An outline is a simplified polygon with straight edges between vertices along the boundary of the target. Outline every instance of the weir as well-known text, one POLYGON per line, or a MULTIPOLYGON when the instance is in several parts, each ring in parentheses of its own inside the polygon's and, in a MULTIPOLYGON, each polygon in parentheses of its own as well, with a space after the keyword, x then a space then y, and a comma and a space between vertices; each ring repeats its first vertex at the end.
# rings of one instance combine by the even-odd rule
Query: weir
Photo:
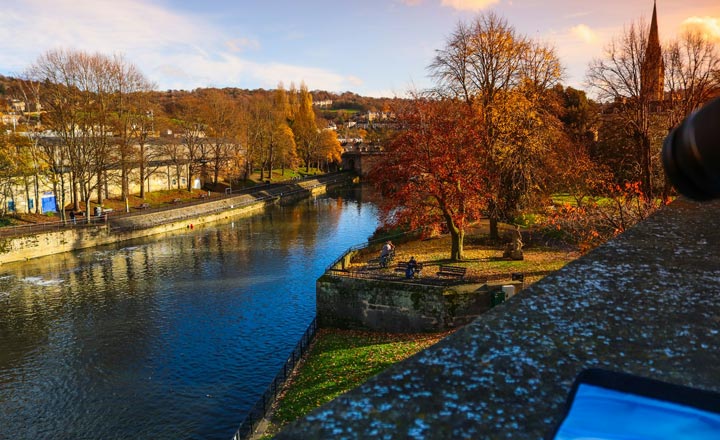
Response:
POLYGON ((573 380, 584 368, 599 367, 707 390, 720 391, 720 323, 720 202, 701 204, 680 199, 632 229, 497 306, 442 342, 395 366, 356 389, 323 406, 277 435, 277 439, 324 438, 513 438, 542 438, 550 433, 558 422, 573 380))

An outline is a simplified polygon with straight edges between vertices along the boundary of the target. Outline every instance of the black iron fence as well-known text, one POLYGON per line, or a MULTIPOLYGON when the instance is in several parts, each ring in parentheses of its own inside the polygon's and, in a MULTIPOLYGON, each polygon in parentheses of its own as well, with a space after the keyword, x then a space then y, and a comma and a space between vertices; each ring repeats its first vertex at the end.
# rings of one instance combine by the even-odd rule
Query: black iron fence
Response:
POLYGON ((407 232, 403 232, 373 240, 368 240, 367 242, 352 246, 343 253, 325 268, 326 273, 339 270, 337 267, 346 256, 352 253, 353 254, 365 249, 376 247, 379 251, 380 247, 388 240, 395 240, 399 238, 409 236, 418 232, 416 231, 411 231, 407 232))
POLYGON ((79 216, 72 220, 47 222, 32 224, 12 226, 5 226, 0 228, 0 236, 6 236, 10 237, 28 235, 32 234, 70 229, 91 228, 99 226, 106 226, 108 219, 106 214, 99 216, 91 216, 89 219, 83 216, 79 216))
POLYGON ((253 433, 262 419, 266 416, 269 410, 276 399, 278 394, 301 358, 307 351, 317 332, 317 318, 315 317, 305 331, 300 340, 283 366, 260 398, 246 416, 233 437, 233 440, 244 440, 249 438, 253 433))
MULTIPOLYGON (((224 206, 207 210, 202 214, 211 214, 247 205, 305 192, 320 186, 325 186, 348 180, 346 173, 339 175, 322 176, 322 178, 310 178, 306 180, 318 180, 317 184, 300 186, 288 190, 288 182, 282 182, 270 184, 266 184, 240 190, 228 191, 222 197, 209 197, 162 206, 140 209, 136 207, 129 213, 104 211, 100 216, 94 215, 89 218, 80 215, 74 220, 58 221, 16 226, 9 226, 0 228, 0 236, 18 236, 76 228, 95 227, 106 224, 111 232, 121 232, 138 229, 145 229, 146 225, 138 226, 126 226, 114 225, 113 220, 172 210, 241 196, 264 192, 265 195, 255 197, 250 200, 244 200, 230 206, 224 206)), ((191 218, 197 215, 189 214, 184 216, 173 217, 172 222, 191 218)), ((296 180, 290 184, 297 184, 296 180)))

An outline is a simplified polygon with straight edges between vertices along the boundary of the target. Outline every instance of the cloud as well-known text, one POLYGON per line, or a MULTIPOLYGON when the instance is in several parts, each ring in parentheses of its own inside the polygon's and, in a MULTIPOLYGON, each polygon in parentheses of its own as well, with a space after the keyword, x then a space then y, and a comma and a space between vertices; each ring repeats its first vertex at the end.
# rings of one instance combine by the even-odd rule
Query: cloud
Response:
POLYGON ((408 6, 417 6, 421 4, 422 2, 422 0, 399 0, 400 2, 408 6))
POLYGON ((584 24, 580 24, 571 28, 570 29, 570 33, 584 42, 589 44, 593 44, 598 42, 599 40, 598 36, 591 28, 584 24))
POLYGON ((720 18, 705 16, 707 17, 699 17, 696 16, 685 19, 680 26, 685 30, 698 31, 710 40, 720 42, 720 18))
POLYGON ((209 58, 201 53, 189 54, 173 54, 163 57, 161 62, 147 61, 150 67, 147 73, 152 77, 156 75, 165 78, 161 88, 166 89, 191 89, 199 87, 226 87, 255 88, 260 87, 270 89, 275 88, 281 82, 288 84, 292 82, 296 84, 303 82, 311 89, 319 89, 340 91, 350 89, 362 83, 360 79, 331 72, 324 69, 277 62, 261 63, 248 60, 230 52, 223 52, 213 58, 209 58))
POLYGON ((232 52, 238 53, 243 52, 248 49, 256 50, 260 48, 260 44, 257 40, 246 38, 236 38, 238 39, 229 40, 225 42, 225 46, 232 52))
POLYGON ((466 11, 479 11, 499 2, 499 0, 442 0, 441 2, 442 6, 450 7, 459 10, 466 11))
POLYGON ((573 19, 587 16, 591 15, 591 12, 587 11, 583 11, 581 12, 576 12, 570 13, 563 15, 563 18, 568 19, 573 19))
POLYGON ((0 53, 0 68, 7 74, 19 74, 35 62, 42 53, 52 49, 60 48, 108 54, 121 53, 162 89, 191 89, 208 86, 234 86, 248 88, 262 87, 273 88, 281 81, 299 83, 304 80, 309 87, 332 90, 345 90, 358 83, 358 79, 337 74, 329 70, 269 61, 261 62, 253 61, 246 53, 261 51, 260 41, 240 35, 228 39, 228 32, 208 17, 196 12, 184 14, 144 0, 24 0, 0 14, 0 39, 3 43, 3 49, 0 53))

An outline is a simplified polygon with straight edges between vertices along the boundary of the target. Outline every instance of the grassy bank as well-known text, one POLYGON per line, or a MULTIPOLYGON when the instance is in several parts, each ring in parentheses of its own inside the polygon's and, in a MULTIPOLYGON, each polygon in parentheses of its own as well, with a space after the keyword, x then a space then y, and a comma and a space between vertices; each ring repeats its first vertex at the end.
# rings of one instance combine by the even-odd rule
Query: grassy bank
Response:
POLYGON ((392 334, 354 331, 320 329, 305 361, 289 381, 271 418, 271 425, 266 432, 267 439, 287 424, 307 414, 314 409, 343 393, 356 387, 393 364, 406 358, 432 345, 450 333, 420 334, 392 334))

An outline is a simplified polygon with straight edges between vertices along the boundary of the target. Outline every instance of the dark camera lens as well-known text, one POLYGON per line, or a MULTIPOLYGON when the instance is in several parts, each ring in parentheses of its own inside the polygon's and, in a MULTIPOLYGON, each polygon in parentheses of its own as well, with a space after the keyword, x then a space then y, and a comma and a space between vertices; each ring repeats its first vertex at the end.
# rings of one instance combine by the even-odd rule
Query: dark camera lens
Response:
POLYGON ((667 136, 664 142, 662 156, 665 170, 671 182, 680 193, 690 198, 698 200, 708 200, 720 197, 720 97, 703 107, 689 116, 667 136))

